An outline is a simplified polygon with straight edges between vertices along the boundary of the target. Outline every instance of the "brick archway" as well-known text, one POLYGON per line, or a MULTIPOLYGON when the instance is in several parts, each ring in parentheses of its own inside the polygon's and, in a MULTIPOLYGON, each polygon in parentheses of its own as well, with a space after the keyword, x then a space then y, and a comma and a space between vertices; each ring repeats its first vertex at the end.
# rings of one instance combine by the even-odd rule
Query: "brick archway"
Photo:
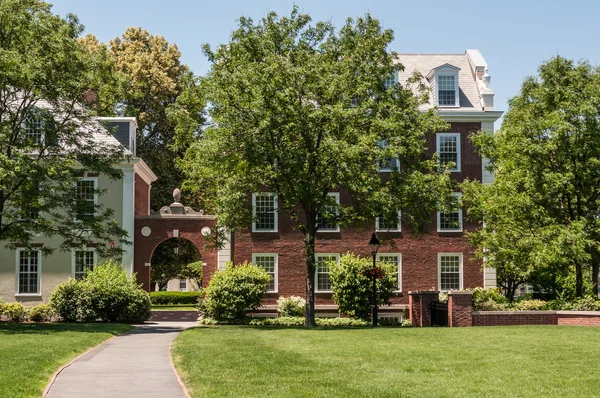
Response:
POLYGON ((142 283, 145 290, 150 291, 151 283, 150 277, 151 267, 149 266, 153 252, 158 245, 167 239, 179 237, 190 241, 196 246, 201 256, 202 262, 206 264, 203 268, 203 286, 209 279, 218 266, 218 249, 206 249, 208 242, 201 232, 206 226, 212 230, 216 224, 216 220, 214 216, 195 213, 191 214, 166 214, 161 211, 158 215, 139 215, 135 217, 134 256, 134 271, 137 275, 137 280, 142 283))

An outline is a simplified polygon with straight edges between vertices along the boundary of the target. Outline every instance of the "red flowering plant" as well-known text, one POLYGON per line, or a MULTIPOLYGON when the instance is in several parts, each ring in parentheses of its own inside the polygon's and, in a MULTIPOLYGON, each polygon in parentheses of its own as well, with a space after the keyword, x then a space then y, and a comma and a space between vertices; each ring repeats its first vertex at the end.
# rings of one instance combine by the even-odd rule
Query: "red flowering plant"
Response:
POLYGON ((374 277, 377 279, 381 279, 385 277, 386 273, 386 271, 384 268, 377 266, 362 270, 362 274, 367 277, 372 279, 374 277))

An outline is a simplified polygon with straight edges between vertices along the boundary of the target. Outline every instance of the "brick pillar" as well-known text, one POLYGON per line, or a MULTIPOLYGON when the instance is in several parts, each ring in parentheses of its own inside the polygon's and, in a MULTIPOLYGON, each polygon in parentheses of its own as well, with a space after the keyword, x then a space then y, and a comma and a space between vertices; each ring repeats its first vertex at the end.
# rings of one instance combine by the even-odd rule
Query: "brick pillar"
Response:
POLYGON ((439 297, 439 291, 416 291, 414 292, 409 292, 409 315, 412 325, 416 327, 420 327, 431 326, 431 304, 438 301, 439 297))
POLYGON ((450 291, 448 294, 448 327, 460 327, 471 326, 473 325, 472 316, 473 309, 472 296, 472 292, 464 291, 450 291))

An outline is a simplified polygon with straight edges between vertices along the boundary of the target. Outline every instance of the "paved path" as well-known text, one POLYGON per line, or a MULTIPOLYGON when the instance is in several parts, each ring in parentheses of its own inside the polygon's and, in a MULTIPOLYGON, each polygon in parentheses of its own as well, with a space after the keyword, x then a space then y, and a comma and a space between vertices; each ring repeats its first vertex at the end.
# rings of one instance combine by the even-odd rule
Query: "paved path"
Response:
POLYGON ((155 322, 134 328, 129 332, 111 339, 81 357, 67 367, 57 376, 46 397, 51 398, 63 398, 108 397, 112 398, 157 397, 177 398, 185 396, 170 365, 169 349, 172 341, 181 331, 197 324, 194 322, 155 322))

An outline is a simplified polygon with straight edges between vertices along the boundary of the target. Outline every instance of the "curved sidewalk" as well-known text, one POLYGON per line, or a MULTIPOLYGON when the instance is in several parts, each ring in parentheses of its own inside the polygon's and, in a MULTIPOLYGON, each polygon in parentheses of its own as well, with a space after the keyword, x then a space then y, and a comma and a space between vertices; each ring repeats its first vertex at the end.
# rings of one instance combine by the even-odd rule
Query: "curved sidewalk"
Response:
POLYGON ((132 330, 111 339, 80 357, 60 372, 45 396, 49 398, 63 398, 108 397, 113 398, 130 397, 186 397, 171 366, 169 350, 172 342, 179 333, 187 328, 195 326, 197 322, 154 322, 139 326, 132 330))

